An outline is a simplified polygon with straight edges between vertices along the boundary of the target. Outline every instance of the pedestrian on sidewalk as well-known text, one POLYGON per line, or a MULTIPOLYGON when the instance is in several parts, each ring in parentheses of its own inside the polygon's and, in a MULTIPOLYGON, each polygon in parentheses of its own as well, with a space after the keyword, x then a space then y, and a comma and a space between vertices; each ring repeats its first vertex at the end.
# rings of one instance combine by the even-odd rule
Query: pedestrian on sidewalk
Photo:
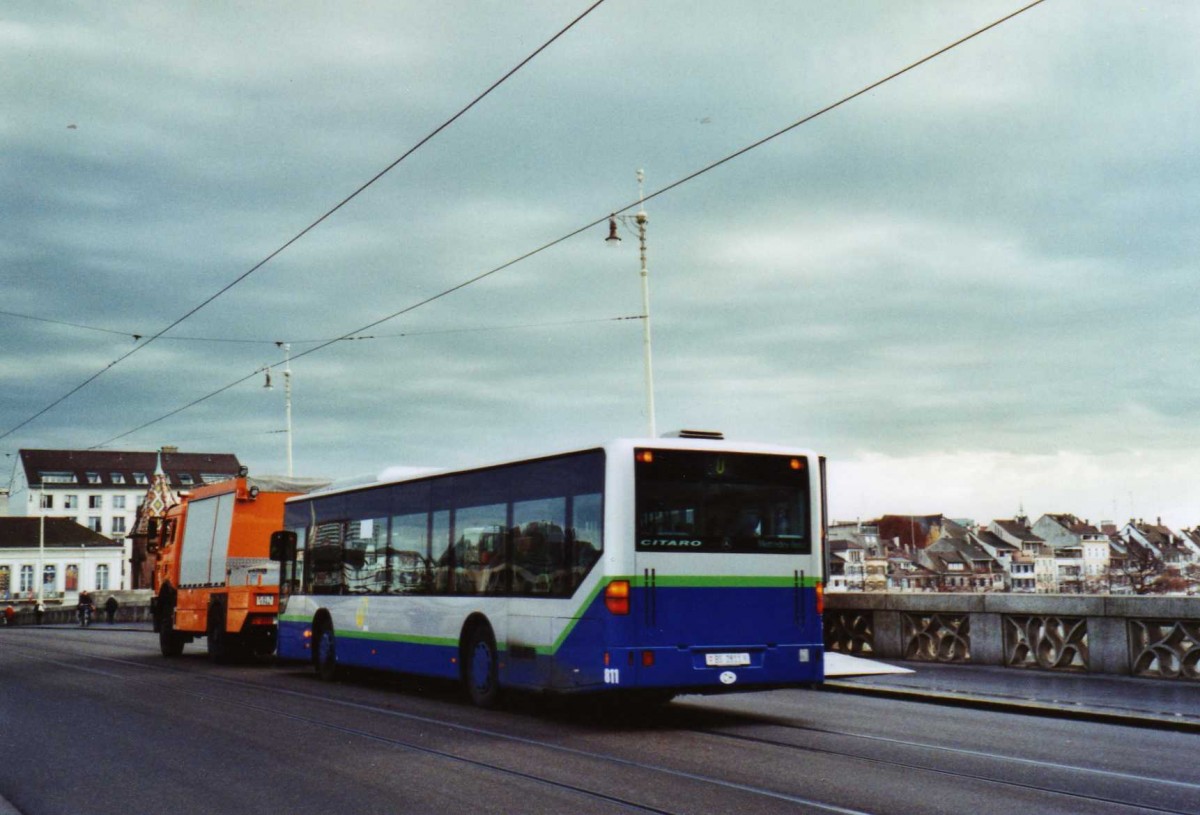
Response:
POLYGON ((4 618, 6 626, 12 626, 16 624, 16 613, 14 608, 10 602, 4 610, 4 618))
POLYGON ((110 595, 105 604, 105 610, 108 624, 113 624, 119 604, 114 596, 110 595))
POLYGON ((39 625, 42 623, 45 612, 45 605, 39 600, 35 607, 35 624, 39 625))

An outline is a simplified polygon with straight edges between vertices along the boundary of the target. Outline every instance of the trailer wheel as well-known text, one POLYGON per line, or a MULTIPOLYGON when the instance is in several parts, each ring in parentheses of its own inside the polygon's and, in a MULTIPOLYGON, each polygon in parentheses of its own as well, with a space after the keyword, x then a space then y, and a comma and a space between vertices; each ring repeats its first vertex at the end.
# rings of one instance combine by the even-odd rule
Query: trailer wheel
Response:
POLYGON ((481 708, 490 708, 495 706, 499 700, 500 692, 498 676, 498 661, 495 640, 490 627, 483 622, 473 627, 465 641, 464 653, 463 680, 472 703, 481 708))
POLYGON ((314 625, 313 638, 313 662, 316 674, 320 680, 328 682, 335 680, 337 673, 336 648, 336 641, 333 629, 329 620, 323 618, 314 625))

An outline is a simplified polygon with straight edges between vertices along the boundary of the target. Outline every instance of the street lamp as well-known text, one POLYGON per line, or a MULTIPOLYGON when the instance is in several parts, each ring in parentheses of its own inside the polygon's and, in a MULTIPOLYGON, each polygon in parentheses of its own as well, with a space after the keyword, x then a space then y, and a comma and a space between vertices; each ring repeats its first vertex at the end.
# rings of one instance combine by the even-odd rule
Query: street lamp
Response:
MULTIPOLYGON (((644 195, 643 190, 644 170, 638 169, 637 176, 639 191, 639 209, 632 219, 636 227, 639 240, 642 303, 644 367, 646 398, 646 406, 650 439, 657 436, 656 429, 651 344, 651 325, 647 259, 646 228, 648 217, 643 207, 644 195)), ((611 246, 617 246, 621 240, 617 232, 617 219, 626 224, 626 217, 613 214, 609 220, 609 234, 605 241, 611 246)))
MULTIPOLYGON (((283 371, 285 396, 285 430, 283 431, 286 435, 286 473, 289 478, 293 476, 292 408, 290 357, 290 343, 276 342, 276 346, 285 352, 285 366, 283 371)), ((265 382, 263 388, 268 389, 273 389, 270 372, 270 365, 263 369, 265 373, 265 382)))

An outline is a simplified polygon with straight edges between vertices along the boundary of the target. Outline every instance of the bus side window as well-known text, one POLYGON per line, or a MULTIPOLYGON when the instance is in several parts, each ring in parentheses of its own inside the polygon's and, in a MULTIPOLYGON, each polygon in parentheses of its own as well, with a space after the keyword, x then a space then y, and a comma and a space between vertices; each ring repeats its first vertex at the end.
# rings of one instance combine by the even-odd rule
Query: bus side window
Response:
POLYGON ((433 592, 441 594, 453 592, 453 549, 449 546, 451 530, 450 523, 450 514, 448 510, 442 510, 432 513, 432 523, 430 557, 430 561, 433 566, 433 592))
POLYGON ((426 555, 428 548, 428 528, 429 516, 426 511, 412 514, 392 517, 388 552, 388 568, 390 575, 390 592, 395 593, 427 593, 432 590, 433 580, 432 566, 426 555))
POLYGON ((598 561, 602 550, 602 495, 597 493, 574 496, 571 500, 571 526, 568 531, 568 540, 567 553, 570 578, 568 592, 573 593, 598 561))
POLYGON ((309 541, 308 552, 308 562, 311 566, 311 589, 313 594, 340 594, 344 592, 343 577, 343 522, 328 522, 318 524, 313 531, 309 541))

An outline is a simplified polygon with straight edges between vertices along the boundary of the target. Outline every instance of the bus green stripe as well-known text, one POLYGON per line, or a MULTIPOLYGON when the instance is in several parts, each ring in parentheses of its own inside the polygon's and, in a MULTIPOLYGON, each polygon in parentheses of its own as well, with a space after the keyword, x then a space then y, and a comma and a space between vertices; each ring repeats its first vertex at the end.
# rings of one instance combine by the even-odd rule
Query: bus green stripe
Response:
MULTIPOLYGON (((821 582, 818 577, 806 575, 801 579, 791 576, 749 576, 727 575, 712 576, 690 575, 672 575, 654 577, 656 587, 669 588, 789 588, 797 586, 811 589, 821 582)), ((562 646, 581 619, 580 614, 591 606, 609 583, 621 580, 628 581, 633 588, 645 588, 645 578, 638 576, 614 576, 600 582, 576 609, 575 614, 552 644, 535 647, 537 655, 553 656, 562 646)), ((373 632, 354 629, 342 629, 335 632, 337 636, 355 639, 373 639, 379 641, 431 646, 458 647, 458 641, 452 638, 373 632)), ((307 623, 309 618, 302 615, 286 615, 280 615, 280 621, 307 623)), ((497 643, 498 651, 507 651, 507 643, 497 643)))

